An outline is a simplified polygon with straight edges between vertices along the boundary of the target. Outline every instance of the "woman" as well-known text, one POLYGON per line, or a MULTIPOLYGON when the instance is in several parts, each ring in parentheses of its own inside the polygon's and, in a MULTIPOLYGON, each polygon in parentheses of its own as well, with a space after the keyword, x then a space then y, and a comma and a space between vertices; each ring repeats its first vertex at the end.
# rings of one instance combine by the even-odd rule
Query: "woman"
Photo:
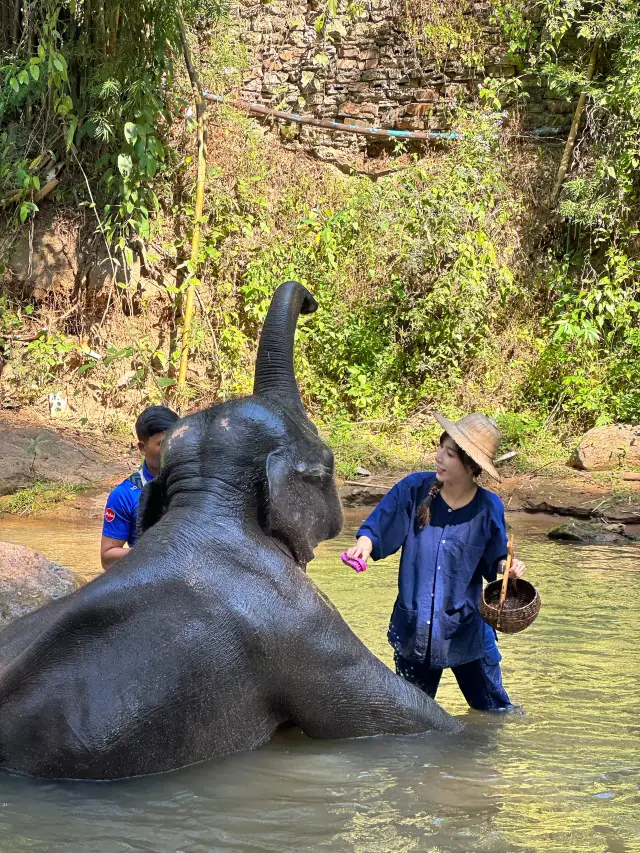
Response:
MULTIPOLYGON (((476 412, 454 423, 436 414, 436 420, 444 429, 436 455, 436 471, 409 475, 394 486, 360 528, 356 545, 346 553, 352 558, 380 560, 402 548, 399 577, 399 591, 387 636, 394 649, 397 673, 435 698, 443 669, 451 668, 470 707, 485 711, 504 711, 513 707, 502 684, 495 633, 480 617, 479 604, 482 592, 482 577, 494 581, 507 556, 507 537, 503 502, 494 494, 474 482, 483 470, 500 482, 500 477, 493 463, 501 436, 494 421, 476 412)), ((526 569, 520 560, 513 560, 511 574, 520 578, 526 569)))

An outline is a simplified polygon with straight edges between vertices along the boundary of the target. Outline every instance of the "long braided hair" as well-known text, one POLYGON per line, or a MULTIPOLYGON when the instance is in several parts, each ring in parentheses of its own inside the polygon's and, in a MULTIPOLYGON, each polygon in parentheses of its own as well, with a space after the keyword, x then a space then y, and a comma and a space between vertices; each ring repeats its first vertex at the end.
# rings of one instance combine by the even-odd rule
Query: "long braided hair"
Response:
MULTIPOLYGON (((429 525, 431 521, 431 506, 435 498, 441 491, 443 485, 439 480, 435 479, 425 499, 419 504, 416 516, 420 530, 429 525)), ((482 472, 482 468, 461 448, 454 442, 457 455, 464 466, 468 468, 474 477, 478 477, 482 472)), ((445 439, 450 437, 446 431, 440 436, 440 447, 443 444, 445 439)))
POLYGON ((417 518, 420 529, 430 525, 431 520, 431 506, 435 498, 439 493, 443 485, 439 480, 435 479, 425 499, 419 504, 417 511, 417 518))

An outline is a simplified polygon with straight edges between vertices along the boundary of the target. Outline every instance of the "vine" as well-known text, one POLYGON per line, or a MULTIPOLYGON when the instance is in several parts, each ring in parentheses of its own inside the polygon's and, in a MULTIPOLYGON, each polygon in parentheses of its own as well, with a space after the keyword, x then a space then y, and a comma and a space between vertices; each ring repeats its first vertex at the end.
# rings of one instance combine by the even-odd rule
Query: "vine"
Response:
POLYGON ((486 49, 486 41, 481 24, 473 14, 473 3, 469 0, 404 0, 404 5, 401 11, 401 18, 406 33, 416 46, 420 54, 443 67, 449 59, 457 59, 468 67, 477 68, 483 67, 486 49))

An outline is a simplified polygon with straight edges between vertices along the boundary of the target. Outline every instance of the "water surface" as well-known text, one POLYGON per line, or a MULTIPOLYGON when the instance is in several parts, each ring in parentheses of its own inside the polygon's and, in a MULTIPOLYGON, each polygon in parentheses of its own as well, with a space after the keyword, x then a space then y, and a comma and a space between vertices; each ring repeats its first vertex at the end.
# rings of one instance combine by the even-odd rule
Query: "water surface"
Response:
MULTIPOLYGON (((35 851, 103 853, 296 853, 327 850, 337 853, 515 853, 522 851, 570 853, 634 853, 640 850, 640 547, 579 548, 548 542, 544 533, 551 522, 514 514, 512 522, 518 551, 543 599, 543 611, 533 626, 519 636, 501 637, 504 681, 513 701, 523 704, 524 715, 494 716, 468 710, 450 673, 446 673, 437 699, 467 724, 462 736, 429 735, 344 742, 314 742, 294 731, 281 734, 263 749, 152 778, 101 784, 44 783, 0 774, 0 853, 35 851)), ((360 516, 351 512, 341 539, 322 545, 309 571, 364 642, 388 663, 392 661, 385 635, 396 587, 397 559, 390 558, 359 575, 339 563, 338 555, 351 541, 360 516)), ((99 532, 60 522, 33 519, 0 521, 0 539, 30 545, 88 577, 99 572, 99 532)))

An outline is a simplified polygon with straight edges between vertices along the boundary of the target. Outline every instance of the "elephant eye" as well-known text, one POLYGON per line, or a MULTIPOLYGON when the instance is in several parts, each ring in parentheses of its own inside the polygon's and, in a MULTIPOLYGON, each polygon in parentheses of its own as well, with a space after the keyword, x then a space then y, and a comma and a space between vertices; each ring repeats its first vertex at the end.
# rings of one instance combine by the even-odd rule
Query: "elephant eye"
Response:
POLYGON ((296 470, 301 476, 304 481, 314 483, 320 483, 331 478, 331 472, 323 465, 308 465, 304 463, 301 463, 296 466, 296 470))

